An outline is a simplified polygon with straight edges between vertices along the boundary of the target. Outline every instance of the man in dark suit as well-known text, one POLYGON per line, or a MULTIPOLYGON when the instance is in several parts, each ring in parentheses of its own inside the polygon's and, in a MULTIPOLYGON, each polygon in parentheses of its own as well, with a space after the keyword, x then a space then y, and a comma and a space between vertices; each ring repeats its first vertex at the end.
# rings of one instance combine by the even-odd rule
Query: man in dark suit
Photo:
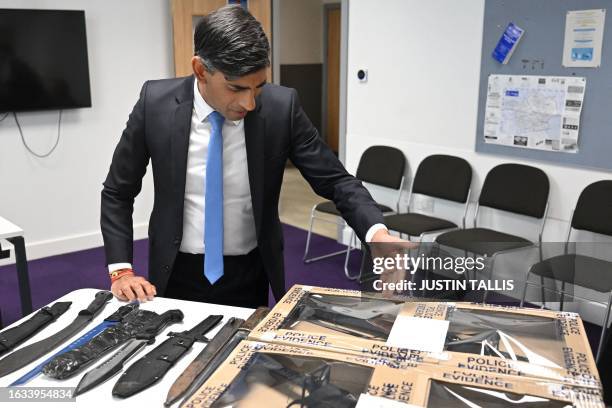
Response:
POLYGON ((168 297, 249 307, 268 304, 268 284, 277 300, 285 293, 282 231, 278 213, 278 202, 286 159, 291 160, 318 194, 334 202, 344 218, 362 241, 394 241, 382 223, 382 215, 369 194, 359 181, 349 174, 320 137, 301 107, 295 90, 265 83, 269 64, 269 43, 259 23, 240 6, 226 6, 207 16, 196 27, 194 42, 196 52, 192 60, 194 76, 146 82, 115 151, 102 193, 101 224, 113 293, 120 299, 150 299, 158 293, 168 297), (149 160, 152 164, 155 195, 149 226, 149 282, 131 269, 133 240, 132 222, 133 202, 139 191, 149 160))

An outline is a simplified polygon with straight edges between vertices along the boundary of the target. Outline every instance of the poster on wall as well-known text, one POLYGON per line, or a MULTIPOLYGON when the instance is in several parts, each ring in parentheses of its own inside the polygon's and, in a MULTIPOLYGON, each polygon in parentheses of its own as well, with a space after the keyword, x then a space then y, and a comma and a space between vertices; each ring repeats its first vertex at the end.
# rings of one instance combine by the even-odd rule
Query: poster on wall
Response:
POLYGON ((567 11, 566 18, 565 34, 562 65, 565 67, 599 67, 601 64, 601 56, 606 9, 596 9, 594 10, 587 10, 567 11))
POLYGON ((484 139, 486 143, 559 152, 574 153, 578 152, 578 140, 581 114, 586 86, 586 77, 531 76, 513 75, 489 75, 484 124, 484 139))

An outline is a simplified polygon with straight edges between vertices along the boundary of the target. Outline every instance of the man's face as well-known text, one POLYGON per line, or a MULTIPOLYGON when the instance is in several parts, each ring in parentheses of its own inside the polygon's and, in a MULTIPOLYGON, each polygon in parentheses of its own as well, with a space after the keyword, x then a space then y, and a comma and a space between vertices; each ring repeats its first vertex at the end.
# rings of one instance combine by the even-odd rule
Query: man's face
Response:
POLYGON ((224 116, 227 120, 239 120, 244 118, 248 112, 256 108, 255 99, 258 96, 266 82, 267 74, 265 68, 250 74, 236 78, 227 78, 222 72, 218 71, 211 73, 206 70, 199 58, 195 57, 192 61, 194 72, 198 81, 198 88, 204 99, 209 105, 224 116))

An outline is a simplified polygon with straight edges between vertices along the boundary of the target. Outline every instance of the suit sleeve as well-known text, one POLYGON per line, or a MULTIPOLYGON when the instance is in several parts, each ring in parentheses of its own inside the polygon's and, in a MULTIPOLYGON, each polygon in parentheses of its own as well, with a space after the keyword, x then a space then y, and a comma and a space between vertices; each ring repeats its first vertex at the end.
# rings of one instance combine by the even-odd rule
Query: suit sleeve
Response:
POLYGON ((333 202, 351 228, 353 228, 361 241, 365 242, 365 237, 369 228, 378 223, 383 223, 383 215, 367 190, 358 179, 348 173, 342 164, 331 150, 321 139, 316 129, 306 115, 301 106, 296 91, 292 89, 291 108, 291 126, 292 142, 290 154, 291 160, 317 194, 333 202))
POLYGON ((101 229, 104 242, 107 264, 133 262, 133 218, 134 200, 141 190, 142 182, 150 157, 145 142, 145 102, 147 91, 147 82, 142 87, 139 99, 130 115, 119 142, 115 149, 108 174, 103 184, 101 195, 101 229))

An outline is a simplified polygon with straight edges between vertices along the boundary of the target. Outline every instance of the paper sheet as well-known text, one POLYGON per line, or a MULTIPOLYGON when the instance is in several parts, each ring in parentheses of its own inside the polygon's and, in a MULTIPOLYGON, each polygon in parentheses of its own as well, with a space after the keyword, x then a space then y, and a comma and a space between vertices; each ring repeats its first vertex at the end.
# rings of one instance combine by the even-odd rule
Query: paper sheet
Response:
POLYGON ((566 15, 566 20, 564 44, 563 59, 562 66, 569 67, 599 67, 601 64, 601 56, 606 9, 595 9, 593 10, 586 10, 568 11, 566 15))
POLYGON ((400 315, 396 318, 386 343, 392 346, 435 353, 442 353, 449 325, 449 321, 445 320, 440 320, 400 315))

